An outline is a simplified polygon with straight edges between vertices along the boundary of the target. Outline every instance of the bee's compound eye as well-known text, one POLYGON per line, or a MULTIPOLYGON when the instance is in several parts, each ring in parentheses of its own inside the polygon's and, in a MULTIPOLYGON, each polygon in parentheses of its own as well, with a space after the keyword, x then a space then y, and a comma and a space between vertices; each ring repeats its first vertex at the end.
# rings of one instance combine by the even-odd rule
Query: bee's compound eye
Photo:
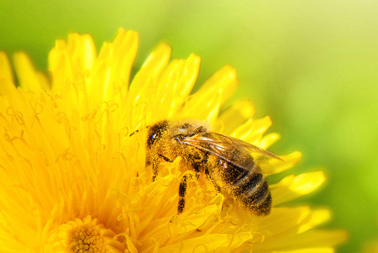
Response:
POLYGON ((149 148, 157 142, 162 136, 166 130, 168 126, 168 122, 166 121, 161 121, 150 127, 148 136, 147 141, 147 145, 149 148))

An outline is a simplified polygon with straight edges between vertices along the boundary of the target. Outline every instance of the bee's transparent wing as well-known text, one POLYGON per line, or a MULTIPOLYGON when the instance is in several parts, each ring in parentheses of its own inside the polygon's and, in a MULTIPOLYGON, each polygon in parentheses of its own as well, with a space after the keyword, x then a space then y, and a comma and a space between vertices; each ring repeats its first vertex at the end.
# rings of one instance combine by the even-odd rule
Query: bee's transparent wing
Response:
POLYGON ((261 173, 260 168, 254 165, 254 160, 250 153, 257 153, 263 155, 263 156, 277 159, 282 160, 281 158, 274 154, 258 147, 235 138, 220 134, 212 132, 203 132, 196 135, 189 137, 184 138, 183 143, 192 146, 210 153, 215 155, 224 160, 240 168, 247 170, 254 170, 259 173, 261 173))
POLYGON ((244 148, 247 152, 252 153, 256 153, 268 158, 272 158, 283 161, 284 160, 277 155, 269 151, 263 149, 259 147, 241 140, 239 139, 224 135, 217 133, 212 133, 213 135, 228 139, 233 143, 238 146, 244 148))

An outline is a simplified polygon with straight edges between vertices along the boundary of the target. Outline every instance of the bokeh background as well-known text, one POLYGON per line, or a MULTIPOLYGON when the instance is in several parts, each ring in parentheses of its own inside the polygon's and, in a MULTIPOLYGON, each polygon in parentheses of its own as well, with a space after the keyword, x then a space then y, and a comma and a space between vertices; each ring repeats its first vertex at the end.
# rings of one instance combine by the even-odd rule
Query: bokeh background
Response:
POLYGON ((149 0, 135 1, 119 0, 97 1, 54 1, 48 0, 32 1, 20 0, 16 1, 0 0, 0 48, 10 53, 19 50, 27 51, 39 70, 46 70, 48 52, 57 38, 66 38, 68 32, 91 33, 98 47, 105 41, 111 41, 119 27, 136 30, 140 35, 140 47, 135 66, 139 67, 150 51, 162 40, 168 41, 173 47, 173 57, 187 58, 193 51, 203 58, 198 84, 224 65, 230 64, 237 68, 240 86, 232 100, 249 97, 253 99, 257 109, 257 116, 271 115, 274 122, 272 130, 282 133, 282 139, 270 149, 280 155, 297 150, 303 151, 303 160, 294 172, 299 172, 324 168, 329 179, 322 190, 300 201, 316 206, 329 206, 333 211, 333 220, 324 228, 346 228, 349 232, 349 241, 339 248, 339 252, 361 252, 366 242, 378 238, 378 174, 376 156, 378 149, 378 41, 378 3, 374 0, 242 0, 234 1, 210 0, 206 1, 186 0, 149 0))

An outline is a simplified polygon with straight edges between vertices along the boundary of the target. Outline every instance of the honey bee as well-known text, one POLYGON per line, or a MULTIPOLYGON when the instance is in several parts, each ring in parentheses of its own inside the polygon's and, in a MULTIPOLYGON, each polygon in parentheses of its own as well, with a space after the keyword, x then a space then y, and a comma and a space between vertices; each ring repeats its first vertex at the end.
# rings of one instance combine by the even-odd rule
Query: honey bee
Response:
MULTIPOLYGON (((238 139, 217 133, 209 131, 206 126, 195 121, 191 120, 173 121, 163 120, 149 127, 147 137, 146 146, 147 150, 146 155, 146 166, 152 166, 153 176, 153 182, 158 174, 158 169, 159 163, 163 161, 172 162, 178 157, 182 158, 187 167, 195 171, 197 176, 204 174, 208 180, 210 180, 218 192, 225 192, 230 195, 245 208, 258 216, 264 216, 270 213, 272 200, 268 185, 256 160, 252 157, 251 153, 257 153, 271 158, 282 159, 270 152, 238 139)), ((183 212, 185 205, 185 196, 187 185, 187 177, 184 173, 179 186, 179 191, 178 214, 183 212)))

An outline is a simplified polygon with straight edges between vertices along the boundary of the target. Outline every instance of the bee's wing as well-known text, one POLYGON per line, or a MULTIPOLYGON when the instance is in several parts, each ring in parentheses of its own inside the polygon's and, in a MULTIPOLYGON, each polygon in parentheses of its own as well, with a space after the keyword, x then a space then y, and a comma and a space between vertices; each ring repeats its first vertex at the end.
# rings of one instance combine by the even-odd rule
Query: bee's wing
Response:
POLYGON ((224 135, 217 133, 211 133, 222 138, 225 138, 230 140, 233 144, 243 148, 244 149, 248 152, 251 153, 256 153, 268 158, 272 158, 283 161, 284 160, 277 155, 269 151, 263 149, 252 144, 246 142, 239 139, 224 135))
POLYGON ((274 154, 270 152, 248 143, 238 139, 224 135, 212 132, 204 132, 193 136, 184 138, 183 143, 197 148, 213 154, 238 167, 247 170, 259 170, 258 166, 253 166, 249 159, 239 159, 245 157, 251 157, 250 153, 258 153, 264 156, 282 160, 281 158, 274 154), (235 157, 234 152, 229 152, 233 150, 238 150, 238 157, 235 157))

